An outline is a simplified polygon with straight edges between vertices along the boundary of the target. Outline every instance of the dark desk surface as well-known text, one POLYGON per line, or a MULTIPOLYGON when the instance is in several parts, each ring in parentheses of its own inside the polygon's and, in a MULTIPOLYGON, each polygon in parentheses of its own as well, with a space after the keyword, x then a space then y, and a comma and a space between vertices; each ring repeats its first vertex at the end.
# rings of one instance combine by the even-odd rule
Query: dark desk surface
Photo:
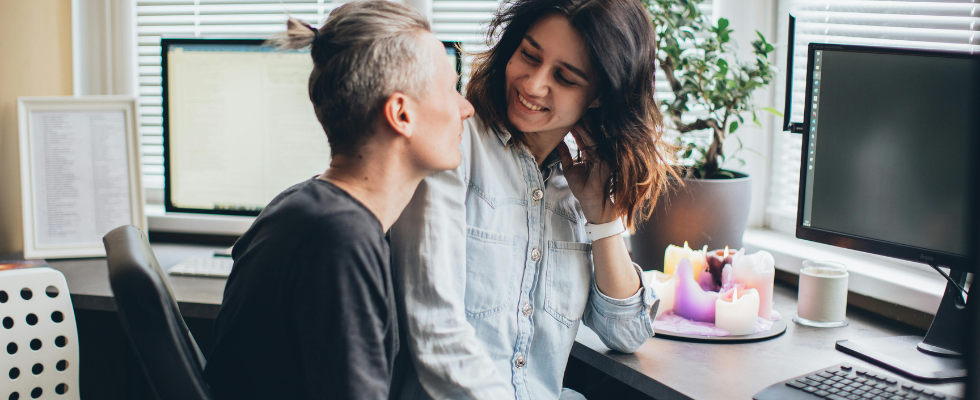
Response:
MULTIPOLYGON (((793 286, 776 284, 775 307, 788 322, 787 333, 770 341, 744 344, 715 344, 693 343, 652 338, 634 354, 623 354, 608 349, 589 328, 581 327, 571 355, 622 382, 658 400, 688 399, 722 400, 746 399, 776 382, 843 362, 859 365, 871 365, 836 350, 833 343, 837 340, 916 334, 910 327, 857 310, 849 309, 850 325, 844 328, 820 329, 797 325, 790 320, 796 309, 796 292, 793 286)), ((115 311, 116 307, 108 282, 105 259, 76 259, 72 260, 50 260, 49 265, 65 274, 75 308, 92 310, 115 311)), ((168 276, 182 313, 185 317, 214 318, 220 306, 225 279, 168 276)), ((188 257, 211 254, 220 247, 167 244, 154 244, 153 249, 164 270, 188 257)), ((942 392, 962 396, 964 385, 959 382, 939 385, 922 385, 942 392)))

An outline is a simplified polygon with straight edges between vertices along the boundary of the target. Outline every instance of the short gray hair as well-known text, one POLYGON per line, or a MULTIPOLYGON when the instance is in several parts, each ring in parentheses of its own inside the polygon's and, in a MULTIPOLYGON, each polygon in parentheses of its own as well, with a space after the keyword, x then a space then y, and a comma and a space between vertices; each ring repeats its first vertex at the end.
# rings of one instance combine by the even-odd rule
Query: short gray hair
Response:
POLYGON ((427 19, 420 13, 404 5, 384 0, 361 0, 347 3, 333 10, 322 27, 318 29, 292 18, 287 21, 287 30, 270 39, 271 43, 281 48, 298 49, 310 46, 314 65, 309 81, 309 94, 317 116, 326 133, 333 154, 352 154, 366 138, 384 103, 394 92, 401 92, 419 100, 427 95, 427 84, 433 80, 434 67, 425 57, 426 51, 422 36, 431 29, 427 19))

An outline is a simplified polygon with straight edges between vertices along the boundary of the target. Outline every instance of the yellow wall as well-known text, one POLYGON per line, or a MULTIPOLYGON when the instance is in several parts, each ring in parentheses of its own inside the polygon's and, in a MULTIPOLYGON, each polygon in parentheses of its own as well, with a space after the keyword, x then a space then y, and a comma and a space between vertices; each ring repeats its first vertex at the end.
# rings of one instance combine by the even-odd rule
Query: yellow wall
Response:
POLYGON ((18 96, 48 96, 72 94, 72 63, 71 0, 0 0, 0 85, 0 254, 23 250, 17 111, 16 100, 18 96))

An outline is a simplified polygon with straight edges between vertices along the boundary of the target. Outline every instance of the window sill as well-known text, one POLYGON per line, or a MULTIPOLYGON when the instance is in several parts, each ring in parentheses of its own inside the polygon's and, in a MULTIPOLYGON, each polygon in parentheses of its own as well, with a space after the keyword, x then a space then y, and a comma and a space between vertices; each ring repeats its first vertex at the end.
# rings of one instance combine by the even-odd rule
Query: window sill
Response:
POLYGON ((188 213, 166 213, 162 204, 147 204, 145 211, 148 219, 148 230, 154 232, 233 236, 240 236, 250 227, 255 217, 213 215, 188 213))
POLYGON ((918 311, 934 315, 940 304, 946 285, 945 279, 934 271, 922 269, 904 262, 855 251, 802 240, 786 234, 770 230, 748 229, 743 236, 743 244, 747 252, 766 250, 774 256, 776 269, 798 275, 804 259, 816 259, 840 262, 848 267, 849 275, 849 288, 851 292, 918 311))

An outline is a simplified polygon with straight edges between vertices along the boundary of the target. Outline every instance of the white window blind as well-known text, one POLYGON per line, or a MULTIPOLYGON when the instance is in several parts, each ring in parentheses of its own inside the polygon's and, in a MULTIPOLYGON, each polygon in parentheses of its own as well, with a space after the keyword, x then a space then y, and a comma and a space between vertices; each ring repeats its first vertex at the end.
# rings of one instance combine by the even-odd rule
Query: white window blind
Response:
POLYGON ((464 88, 469 79, 473 54, 487 50, 486 35, 488 25, 499 5, 498 0, 432 0, 432 29, 439 40, 461 42, 463 53, 462 75, 464 88))
MULTIPOLYGON (((792 122, 803 122, 807 55, 807 49, 809 42, 950 50, 976 53, 980 51, 980 0, 854 1, 785 0, 780 2, 779 15, 793 14, 797 19, 795 36, 792 105, 792 122)), ((802 136, 779 131, 774 134, 770 196, 767 207, 772 228, 782 230, 791 230, 795 223, 798 197, 802 136)), ((777 56, 781 63, 786 62, 787 46, 780 46, 777 56)), ((777 85, 777 98, 785 99, 785 86, 777 85)), ((786 44, 786 28, 781 26, 781 42, 786 44)), ((783 74, 776 82, 786 82, 783 74)), ((784 17, 780 22, 785 25, 787 21, 784 17)))

